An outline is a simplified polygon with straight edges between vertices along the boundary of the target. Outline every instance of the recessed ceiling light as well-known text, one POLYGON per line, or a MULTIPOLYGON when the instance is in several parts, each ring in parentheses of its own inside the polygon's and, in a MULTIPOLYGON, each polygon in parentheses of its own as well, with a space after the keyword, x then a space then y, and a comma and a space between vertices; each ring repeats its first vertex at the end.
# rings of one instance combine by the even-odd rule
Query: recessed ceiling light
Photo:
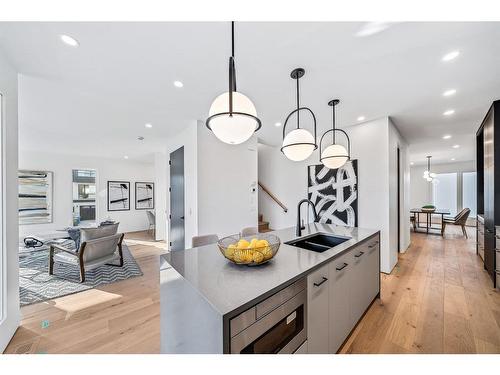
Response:
POLYGON ((460 147, 460 145, 453 145, 452 147, 456 149, 460 147))
POLYGON ((357 119, 357 121, 364 121, 365 120, 365 116, 359 116, 357 119))
POLYGON ((359 37, 363 37, 370 36, 383 31, 387 29, 390 25, 389 23, 385 22, 370 22, 366 23, 357 31, 355 35, 359 37))
POLYGON ((77 47, 79 46, 79 42, 74 38, 68 35, 63 35, 65 34, 61 35, 60 34, 60 39, 66 44, 73 47, 77 47))
POLYGON ((144 139, 144 137, 143 136, 139 136, 136 138, 140 141, 143 141, 144 139))
POLYGON ((460 53, 458 50, 456 50, 451 52, 450 52, 446 54, 442 57, 442 61, 446 62, 449 61, 450 61, 458 57, 460 53))
POLYGON ((451 158, 451 161, 455 161, 456 159, 455 158, 451 158))
POLYGON ((150 123, 146 123, 145 126, 147 128, 151 128, 154 126, 150 123))
POLYGON ((276 122, 275 125, 277 127, 279 127, 283 124, 280 122, 276 122))
POLYGON ((444 112, 443 113, 444 116, 449 116, 455 113, 455 110, 451 109, 450 109, 448 110, 447 110, 444 112))
POLYGON ((450 139, 452 136, 448 134, 446 136, 445 134, 442 138, 446 140, 446 139, 450 139))
POLYGON ((414 165, 414 162, 410 162, 410 165, 414 165))
POLYGON ((456 89, 451 89, 444 91, 442 95, 446 97, 451 96, 455 94, 456 94, 456 89))
POLYGON ((184 87, 183 86, 183 83, 180 81, 174 81, 174 86, 180 88, 184 87))
POLYGON ((129 156, 125 155, 124 158, 125 159, 129 159, 129 156))

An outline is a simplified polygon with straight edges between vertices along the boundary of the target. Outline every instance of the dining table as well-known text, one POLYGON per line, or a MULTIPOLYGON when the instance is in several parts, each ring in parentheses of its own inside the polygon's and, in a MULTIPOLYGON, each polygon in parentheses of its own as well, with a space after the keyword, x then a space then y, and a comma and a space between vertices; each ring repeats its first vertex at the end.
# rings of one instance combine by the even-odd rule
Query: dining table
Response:
POLYGON ((439 230, 442 237, 444 234, 444 228, 443 219, 445 215, 450 215, 449 209, 436 209, 431 211, 420 208, 414 208, 409 211, 413 216, 413 227, 415 232, 419 231, 420 232, 424 232, 418 230, 423 228, 428 235, 431 230, 439 230), (441 215, 441 222, 440 226, 432 226, 432 215, 441 215), (420 225, 420 214, 426 214, 425 226, 420 225))

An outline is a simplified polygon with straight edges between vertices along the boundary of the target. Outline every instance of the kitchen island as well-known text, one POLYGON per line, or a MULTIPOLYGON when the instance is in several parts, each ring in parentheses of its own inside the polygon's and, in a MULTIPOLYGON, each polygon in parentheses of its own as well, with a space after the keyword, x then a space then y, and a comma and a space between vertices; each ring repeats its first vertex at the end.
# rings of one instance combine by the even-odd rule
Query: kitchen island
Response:
POLYGON ((326 353, 335 353, 371 303, 380 294, 380 264, 379 231, 316 223, 311 223, 303 230, 301 238, 320 233, 343 237, 349 240, 323 252, 316 252, 285 244, 296 237, 294 227, 272 232, 280 238, 282 243, 278 252, 272 260, 260 266, 252 267, 233 264, 221 255, 216 244, 163 254, 160 261, 161 353, 210 353, 269 352, 269 342, 275 342, 276 348, 271 352, 289 352, 292 345, 300 341, 300 350, 294 347, 293 352, 326 353), (291 312, 275 325, 273 334, 284 336, 283 342, 276 344, 277 337, 261 335, 240 350, 235 343, 259 334, 246 329, 258 328, 280 311, 289 307, 291 312), (294 300, 304 302, 292 307, 294 300))

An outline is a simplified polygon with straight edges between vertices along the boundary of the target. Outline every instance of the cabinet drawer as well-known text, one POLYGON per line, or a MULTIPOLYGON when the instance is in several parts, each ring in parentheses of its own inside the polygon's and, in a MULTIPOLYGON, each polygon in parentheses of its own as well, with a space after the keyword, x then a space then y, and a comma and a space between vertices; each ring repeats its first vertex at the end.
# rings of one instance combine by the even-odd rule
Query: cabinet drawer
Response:
POLYGON ((350 332, 352 328, 350 316, 350 305, 349 296, 351 285, 351 278, 350 280, 352 265, 351 258, 351 254, 347 253, 334 260, 330 264, 330 287, 329 291, 330 295, 329 305, 330 307, 329 311, 331 324, 330 323, 329 346, 329 352, 333 354, 336 353, 350 332))
POLYGON ((307 340, 292 354, 308 354, 308 344, 307 340))
POLYGON ((307 325, 308 335, 307 339, 308 343, 308 353, 319 354, 324 353, 328 353, 329 347, 329 265, 327 264, 310 274, 307 278, 307 294, 308 304, 307 325))

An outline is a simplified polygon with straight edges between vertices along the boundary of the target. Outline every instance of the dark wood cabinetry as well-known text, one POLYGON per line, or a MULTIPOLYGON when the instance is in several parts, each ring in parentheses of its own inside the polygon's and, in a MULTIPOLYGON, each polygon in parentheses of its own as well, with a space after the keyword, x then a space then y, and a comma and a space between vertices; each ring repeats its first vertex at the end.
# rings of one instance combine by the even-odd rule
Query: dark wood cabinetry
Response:
POLYGON ((476 135, 477 169, 477 211, 484 219, 484 231, 478 231, 478 246, 483 246, 484 250, 484 267, 496 285, 496 277, 495 244, 496 240, 495 233, 495 226, 500 224, 500 100, 493 103, 485 117, 476 135))

